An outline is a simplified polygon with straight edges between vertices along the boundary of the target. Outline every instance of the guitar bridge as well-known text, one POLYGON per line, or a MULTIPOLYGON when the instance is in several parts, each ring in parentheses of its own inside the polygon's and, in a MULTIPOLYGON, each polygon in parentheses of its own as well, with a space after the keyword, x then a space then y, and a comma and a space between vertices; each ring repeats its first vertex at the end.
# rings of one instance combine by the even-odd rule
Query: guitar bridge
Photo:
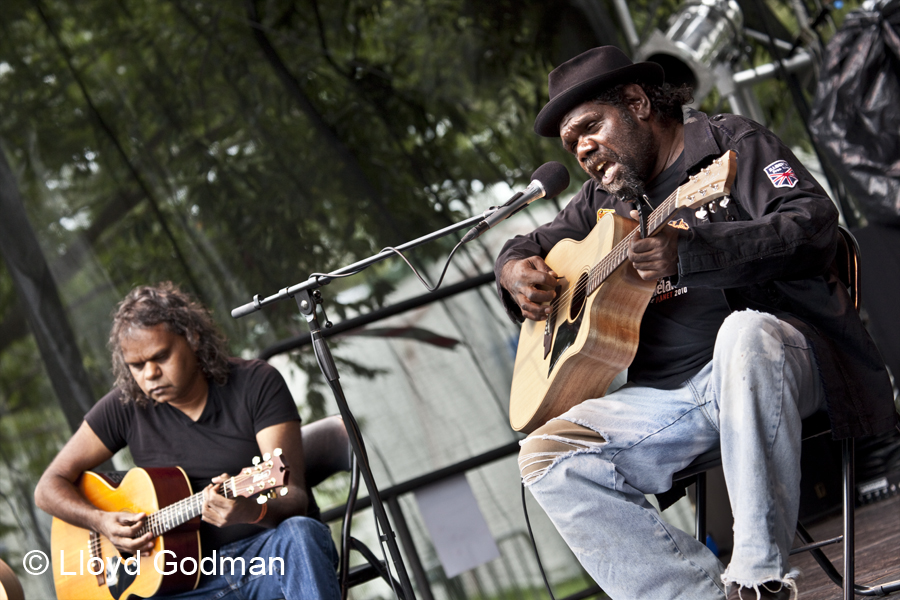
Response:
MULTIPOLYGON (((100 534, 92 530, 89 535, 89 555, 91 559, 95 558, 99 558, 102 564, 104 559, 101 552, 101 541, 100 534)), ((97 584, 98 586, 102 586, 106 584, 106 575, 105 569, 96 574, 97 584)))

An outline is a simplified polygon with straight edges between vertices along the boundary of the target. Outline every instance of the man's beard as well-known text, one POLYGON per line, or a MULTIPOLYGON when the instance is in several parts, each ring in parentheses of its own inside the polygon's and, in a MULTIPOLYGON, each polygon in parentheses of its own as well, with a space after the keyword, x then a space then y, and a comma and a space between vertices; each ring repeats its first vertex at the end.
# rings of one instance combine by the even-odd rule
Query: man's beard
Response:
POLYGON ((646 129, 639 129, 629 114, 624 109, 621 113, 623 122, 628 125, 628 129, 620 144, 622 154, 609 150, 603 154, 608 156, 607 161, 611 160, 619 165, 619 172, 614 180, 607 185, 602 182, 602 175, 594 171, 590 172, 591 177, 597 181, 601 189, 623 201, 629 202, 641 197, 654 165, 656 152, 652 132, 646 129))
POLYGON ((636 169, 633 164, 622 162, 621 158, 617 157, 616 161, 619 165, 619 175, 608 185, 602 183, 602 176, 597 178, 600 188, 606 192, 617 197, 620 201, 629 202, 641 197, 644 192, 644 182, 638 174, 636 169))

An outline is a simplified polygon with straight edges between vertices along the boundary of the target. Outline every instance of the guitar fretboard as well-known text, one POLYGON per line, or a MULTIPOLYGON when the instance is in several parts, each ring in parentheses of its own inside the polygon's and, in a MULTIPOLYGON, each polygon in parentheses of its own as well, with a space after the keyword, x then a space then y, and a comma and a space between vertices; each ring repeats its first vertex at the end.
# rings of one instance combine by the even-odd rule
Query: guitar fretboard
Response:
MULTIPOLYGON (((632 239, 639 235, 639 229, 635 228, 628 234, 605 256, 591 269, 588 277, 586 294, 590 296, 627 258, 628 249, 632 239)), ((677 189, 650 214, 647 220, 647 226, 648 234, 652 234, 662 227, 677 210, 676 205, 677 189)))
MULTIPOLYGON (((148 516, 138 535, 143 535, 148 532, 152 532, 157 537, 202 514, 203 500, 203 493, 199 492, 193 495, 178 501, 148 516)), ((218 491, 219 494, 227 498, 234 498, 235 477, 232 477, 224 483, 218 491)))
MULTIPOLYGON (((648 235, 652 235, 662 227, 679 208, 691 207, 728 194, 736 171, 736 154, 732 151, 728 151, 694 176, 690 177, 689 182, 677 189, 649 215, 647 225, 648 235), (680 203, 678 200, 680 192, 684 197, 680 203)), ((605 256, 591 269, 586 284, 586 294, 590 296, 627 258, 627 252, 632 239, 639 235, 639 229, 634 229, 628 234, 605 256)))

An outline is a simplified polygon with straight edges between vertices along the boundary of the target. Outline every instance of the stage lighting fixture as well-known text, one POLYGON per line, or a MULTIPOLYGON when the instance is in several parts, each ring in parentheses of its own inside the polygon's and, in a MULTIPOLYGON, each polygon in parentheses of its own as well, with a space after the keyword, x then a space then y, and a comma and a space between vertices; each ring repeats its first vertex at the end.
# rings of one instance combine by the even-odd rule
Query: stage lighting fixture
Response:
POLYGON ((636 59, 657 62, 665 69, 666 81, 675 85, 687 84, 694 88, 694 106, 698 105, 723 76, 722 69, 727 68, 730 75, 730 61, 737 51, 743 25, 743 17, 740 7, 735 0, 693 0, 682 6, 671 18, 669 27, 665 34, 656 29, 644 44, 640 45, 636 52, 636 59))

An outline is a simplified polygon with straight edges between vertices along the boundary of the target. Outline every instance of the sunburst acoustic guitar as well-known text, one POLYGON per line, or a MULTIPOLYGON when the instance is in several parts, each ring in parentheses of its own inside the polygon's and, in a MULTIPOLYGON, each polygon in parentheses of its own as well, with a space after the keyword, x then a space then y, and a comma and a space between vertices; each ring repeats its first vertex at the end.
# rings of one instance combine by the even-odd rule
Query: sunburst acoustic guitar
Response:
MULTIPOLYGON (((581 241, 561 240, 548 253, 544 261, 561 277, 548 320, 541 321, 526 320, 521 329, 513 375, 509 412, 512 429, 529 433, 552 418, 587 399, 603 396, 615 376, 630 365, 637 350, 641 319, 656 287, 656 281, 643 281, 626 257, 631 239, 638 234, 635 222, 610 213, 601 218, 588 236, 581 241)), ((674 192, 648 217, 647 228, 651 235, 667 224, 675 212, 683 208, 694 208, 728 195, 736 172, 736 154, 730 150, 674 192)))
MULTIPOLYGON (((52 565, 57 596, 61 600, 126 600, 195 589, 201 570, 172 568, 165 565, 173 562, 181 565, 184 558, 196 568, 200 559, 199 527, 203 501, 201 492, 192 495, 189 479, 180 467, 167 468, 133 468, 120 479, 104 474, 85 472, 78 482, 79 489, 93 505, 107 511, 143 512, 148 515, 139 536, 151 530, 156 536, 153 549, 136 557, 120 553, 106 537, 54 518, 51 533, 52 565)), ((228 498, 259 496, 260 504, 273 495, 275 488, 281 488, 282 495, 287 492, 288 471, 277 450, 229 479, 220 486, 219 493, 228 498)))

